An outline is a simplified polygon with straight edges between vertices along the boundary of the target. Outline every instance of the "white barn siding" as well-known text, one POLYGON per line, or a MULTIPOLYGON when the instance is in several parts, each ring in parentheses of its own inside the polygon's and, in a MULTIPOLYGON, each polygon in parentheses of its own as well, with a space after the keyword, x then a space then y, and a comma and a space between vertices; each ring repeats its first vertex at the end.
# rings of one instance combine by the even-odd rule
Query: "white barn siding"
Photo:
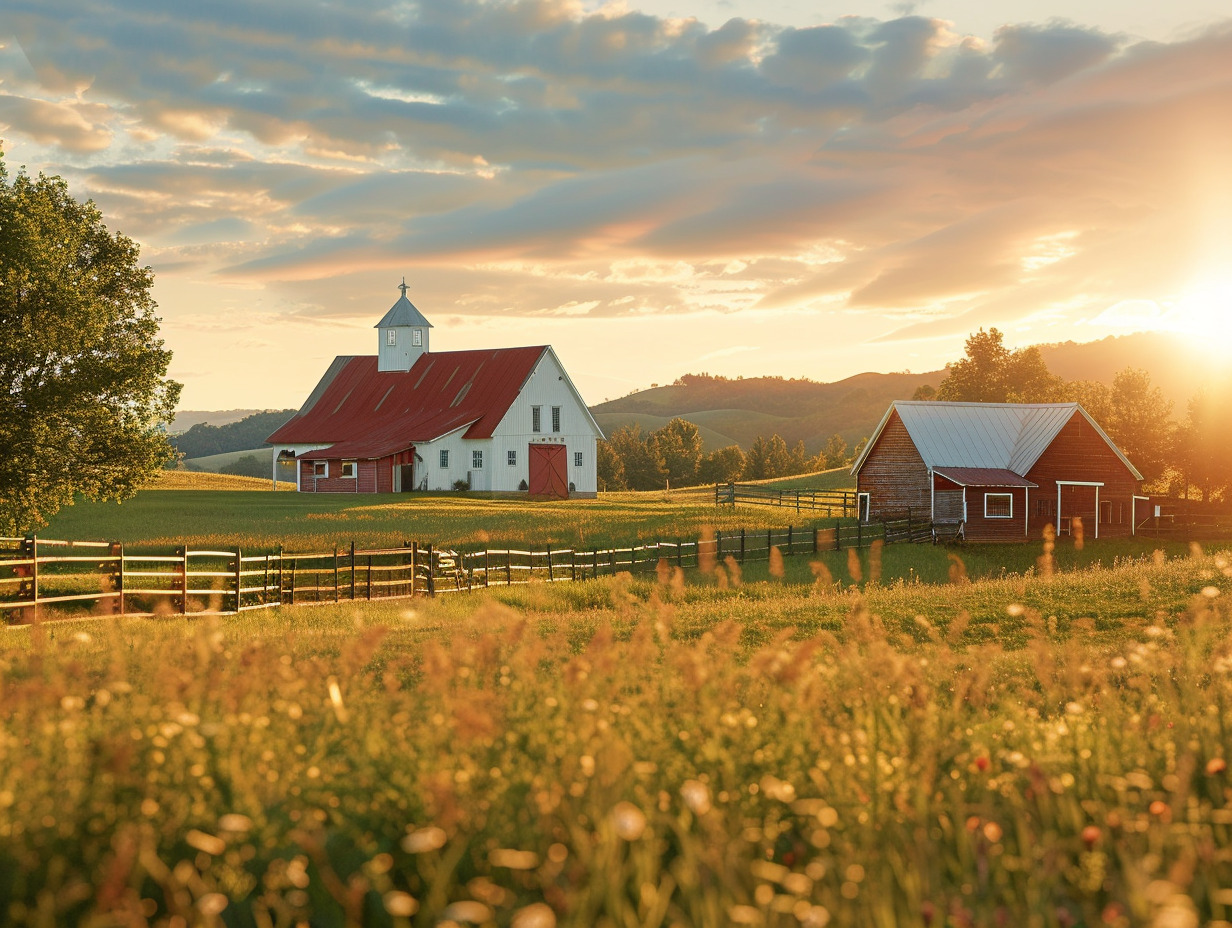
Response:
POLYGON ((578 494, 593 494, 597 492, 596 452, 598 432, 588 411, 553 352, 544 352, 531 375, 494 432, 491 441, 492 466, 489 470, 490 489, 498 491, 516 491, 523 480, 529 482, 528 446, 532 443, 552 443, 566 445, 568 479, 578 494), (537 433, 532 431, 533 406, 541 406, 541 430, 537 433), (560 432, 552 432, 552 406, 561 407, 560 432), (506 463, 509 450, 516 453, 516 466, 510 466, 506 463), (573 465, 576 452, 582 453, 582 467, 573 465))
POLYGON ((456 480, 467 480, 470 473, 473 490, 488 490, 491 465, 489 461, 491 439, 464 439, 465 427, 433 441, 416 444, 415 450, 420 459, 415 462, 415 489, 425 488, 429 491, 451 491, 456 480), (472 467, 472 453, 476 449, 484 452, 484 467, 478 471, 472 467), (448 468, 440 468, 440 454, 442 450, 449 451, 448 468))

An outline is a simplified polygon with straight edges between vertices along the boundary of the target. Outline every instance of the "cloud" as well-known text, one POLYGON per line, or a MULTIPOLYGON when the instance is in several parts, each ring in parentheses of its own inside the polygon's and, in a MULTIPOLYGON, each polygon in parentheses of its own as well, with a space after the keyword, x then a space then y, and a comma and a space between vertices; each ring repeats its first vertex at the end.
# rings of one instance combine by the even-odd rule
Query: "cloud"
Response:
POLYGON ((107 107, 89 104, 52 102, 40 99, 0 94, 0 124, 43 145, 52 145, 75 154, 98 152, 107 148, 111 143, 113 136, 105 121, 108 115, 107 107))
POLYGON ((0 119, 101 204, 116 226, 141 239, 155 265, 278 290, 305 314, 330 312, 323 295, 352 304, 332 280, 369 281, 407 266, 423 269, 429 292, 468 313, 607 315, 780 308, 873 315, 904 337, 928 337, 997 313, 1019 321, 1133 298, 1159 299, 1213 253, 1225 200, 1232 96, 1232 29, 1219 25, 1170 43, 1146 43, 1064 22, 1009 24, 988 43, 930 17, 850 18, 803 29, 735 19, 716 29, 634 11, 585 14, 566 0, 437 0, 306 6, 296 0, 236 1, 172 10, 148 0, 14 0, 10 26, 26 56, 0 55, 0 119), (644 262, 662 277, 628 278, 629 262, 644 262))

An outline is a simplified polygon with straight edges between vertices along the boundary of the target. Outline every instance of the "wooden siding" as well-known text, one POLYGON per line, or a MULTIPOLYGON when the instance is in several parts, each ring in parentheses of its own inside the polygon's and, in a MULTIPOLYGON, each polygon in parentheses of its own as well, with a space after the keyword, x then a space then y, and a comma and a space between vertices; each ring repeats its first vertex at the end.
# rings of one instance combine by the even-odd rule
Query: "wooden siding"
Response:
MULTIPOLYGON (((1099 523, 1098 537, 1124 537, 1131 534, 1132 497, 1139 491, 1140 483, 1103 439, 1079 413, 1075 413, 1025 477, 1040 486, 1031 490, 1029 537, 1040 538, 1047 524, 1057 524, 1057 481, 1100 482, 1099 503, 1110 503, 1112 521, 1099 523)), ((1085 538, 1093 538, 1096 521, 1094 488, 1089 487, 1063 487, 1061 518, 1082 516, 1085 538)))
POLYGON ((909 509, 917 513, 928 514, 931 502, 928 470, 896 410, 891 416, 865 460, 857 477, 857 490, 870 494, 869 516, 874 520, 909 509))
POLYGON ((1025 512, 1027 492, 1023 487, 988 487, 970 486, 966 488, 967 498, 967 518, 964 529, 965 540, 978 542, 1023 541, 1028 538, 1025 512), (985 518, 985 495, 990 494, 1007 494, 1011 496, 1012 517, 1008 518, 985 518))
POLYGON ((963 490, 959 489, 939 490, 935 492, 933 517, 934 521, 943 522, 955 522, 963 520, 963 490))

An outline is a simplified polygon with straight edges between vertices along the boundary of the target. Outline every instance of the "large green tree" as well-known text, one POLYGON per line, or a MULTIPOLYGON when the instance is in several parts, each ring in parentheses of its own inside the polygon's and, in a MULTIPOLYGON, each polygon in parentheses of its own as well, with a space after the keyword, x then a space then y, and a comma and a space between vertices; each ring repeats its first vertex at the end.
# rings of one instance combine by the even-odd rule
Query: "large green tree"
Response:
POLYGON ((1205 390, 1190 400, 1185 421, 1177 430, 1175 436, 1175 461, 1183 476, 1187 486, 1196 489, 1203 501, 1227 500, 1229 491, 1232 487, 1232 386, 1224 385, 1222 389, 1205 390))
POLYGON ((1004 403, 1009 402, 1050 402, 1058 399, 1063 387, 1062 380, 1049 372, 1037 346, 1011 351, 1004 346, 1002 332, 991 327, 987 333, 982 329, 970 335, 965 343, 966 357, 947 365, 948 374, 939 387, 935 398, 945 401, 1004 403))
POLYGON ((640 425, 636 424, 620 428, 610 436, 608 444, 615 457, 619 459, 623 468, 624 483, 628 489, 637 490, 661 489, 666 486, 667 476, 662 459, 649 435, 642 432, 640 425))
POLYGON ((10 534, 37 529, 78 493, 92 499, 127 498, 169 458, 171 450, 159 423, 172 417, 181 386, 165 378, 170 356, 159 337, 150 268, 138 265, 138 246, 124 235, 109 233, 95 204, 75 201, 62 178, 19 174, 10 182, 0 159, 0 381, 5 387, 0 403, 0 532, 10 534))
POLYGON ((1172 462, 1174 440, 1173 403, 1165 399, 1160 388, 1152 385, 1150 375, 1142 369, 1126 368, 1114 376, 1107 424, 1101 423, 1114 441, 1149 482, 1157 480, 1172 462))
POLYGON ((739 446, 733 444, 718 449, 703 456, 699 466, 698 478, 700 483, 728 483, 738 481, 743 474, 746 464, 745 454, 739 446))
POLYGON ((697 424, 676 416, 661 428, 651 433, 650 439, 660 459, 667 478, 673 486, 689 486, 697 482, 698 470, 702 457, 702 442, 697 424))

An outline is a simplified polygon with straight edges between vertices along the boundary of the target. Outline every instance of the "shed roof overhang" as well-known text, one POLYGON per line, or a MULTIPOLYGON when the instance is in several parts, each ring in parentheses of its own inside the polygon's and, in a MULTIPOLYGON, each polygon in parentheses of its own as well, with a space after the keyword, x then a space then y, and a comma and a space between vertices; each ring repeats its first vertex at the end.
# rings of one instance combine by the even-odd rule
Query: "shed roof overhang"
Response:
POLYGON ((991 487, 1015 487, 1038 488, 1037 484, 1014 472, 1007 469, 962 467, 934 467, 932 473, 962 487, 972 486, 991 487))

